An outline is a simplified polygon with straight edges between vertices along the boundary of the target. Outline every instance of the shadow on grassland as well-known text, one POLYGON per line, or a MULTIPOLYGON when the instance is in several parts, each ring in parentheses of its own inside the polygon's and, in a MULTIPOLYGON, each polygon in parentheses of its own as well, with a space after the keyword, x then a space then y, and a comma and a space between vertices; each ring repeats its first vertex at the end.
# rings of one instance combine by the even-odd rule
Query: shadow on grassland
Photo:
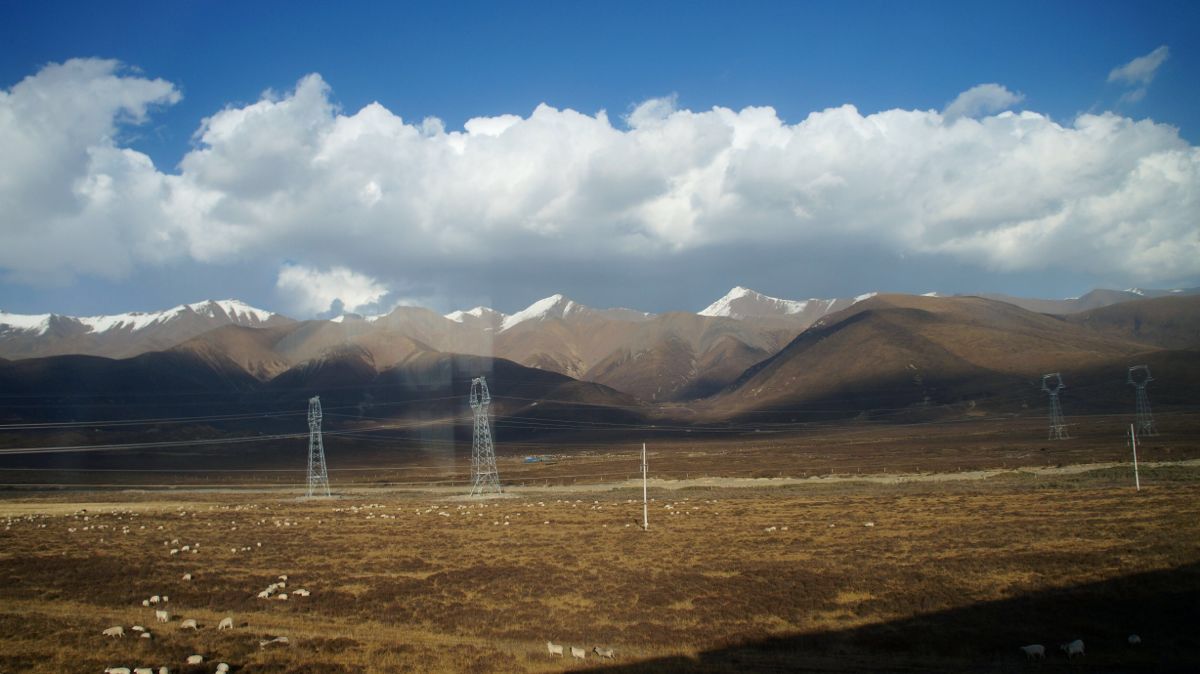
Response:
POLYGON ((694 658, 670 657, 593 669, 605 672, 882 672, 973 672, 1076 671, 1099 672, 1200 672, 1200 563, 1168 570, 1131 575, 1107 581, 1039 592, 1009 599, 982 603, 906 619, 843 630, 808 633, 729 645, 700 653, 694 658), (1085 642, 1087 656, 1069 662, 1057 645, 1078 637, 1085 642), (1047 655, 1045 662, 1027 663, 1017 646, 1033 643, 1045 644, 1047 655), (1138 634, 1144 642, 1136 648, 1126 644, 1129 634, 1138 634))

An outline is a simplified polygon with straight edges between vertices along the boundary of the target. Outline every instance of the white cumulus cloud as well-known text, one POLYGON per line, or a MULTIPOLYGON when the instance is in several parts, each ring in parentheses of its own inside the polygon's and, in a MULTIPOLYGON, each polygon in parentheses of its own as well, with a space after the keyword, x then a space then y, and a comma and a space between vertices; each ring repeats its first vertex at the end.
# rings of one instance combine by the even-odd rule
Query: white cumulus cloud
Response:
MULTIPOLYGON (((115 129, 179 97, 171 84, 120 72, 112 62, 72 62, 40 71, 0 97, 0 136, 21 150, 0 155, 0 269, 23 278, 43 274, 118 274, 133 265, 187 259, 211 264, 298 261, 280 273, 279 287, 309 313, 325 312, 336 299, 352 310, 379 301, 390 288, 409 288, 426 278, 447 287, 416 289, 451 297, 488 292, 465 284, 485 265, 536 286, 557 287, 553 274, 570 274, 589 266, 618 276, 633 269, 688 269, 699 278, 718 251, 851 251, 861 247, 1002 272, 1081 273, 1137 284, 1200 275, 1200 153, 1171 126, 1105 112, 1060 123, 1034 111, 1011 112, 1022 97, 997 84, 983 84, 959 95, 944 111, 893 109, 865 115, 851 105, 816 111, 791 124, 769 107, 684 109, 672 97, 642 102, 616 127, 603 111, 592 114, 542 104, 528 114, 473 118, 463 129, 449 129, 439 119, 405 120, 378 103, 342 112, 320 75, 304 76, 293 90, 215 112, 202 123, 178 173, 162 173, 144 156, 120 146, 115 129), (92 106, 67 105, 81 91, 99 91, 92 106), (46 130, 39 130, 47 108, 64 110, 46 130), (25 91, 51 91, 47 103, 25 91)), ((818 256, 837 275, 852 261, 832 255, 818 256)))
POLYGON ((344 267, 334 267, 324 271, 296 264, 286 264, 279 271, 276 286, 294 308, 304 315, 322 314, 338 307, 348 312, 359 312, 377 305, 389 292, 388 287, 377 280, 344 267))

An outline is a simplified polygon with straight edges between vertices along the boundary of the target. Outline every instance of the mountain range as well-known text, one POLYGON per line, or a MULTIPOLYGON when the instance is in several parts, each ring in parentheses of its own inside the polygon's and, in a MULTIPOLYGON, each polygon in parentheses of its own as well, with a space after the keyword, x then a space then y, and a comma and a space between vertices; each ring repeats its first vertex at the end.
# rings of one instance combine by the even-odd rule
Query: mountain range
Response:
POLYGON ((979 296, 868 294, 846 299, 781 300, 738 287, 700 312, 650 314, 628 309, 593 309, 556 294, 510 315, 484 307, 442 315, 420 307, 399 307, 383 316, 342 315, 330 320, 297 321, 231 300, 183 305, 163 312, 86 318, 0 314, 0 386, 12 400, 29 400, 0 410, 5 420, 101 418, 124 407, 157 414, 232 413, 247 407, 284 410, 302 407, 306 397, 316 393, 360 414, 381 405, 437 417, 439 407, 429 402, 463 396, 472 376, 493 373, 500 410, 530 418, 577 418, 581 404, 597 419, 670 418, 707 424, 735 419, 795 418, 795 409, 847 412, 967 404, 1010 410, 1040 403, 1040 374, 1062 370, 1071 388, 1108 386, 1095 405, 1124 401, 1123 369, 1137 360, 1162 373, 1155 386, 1171 400, 1186 400, 1200 382, 1200 296, 1194 291, 1100 291, 1050 307, 1087 309, 1057 314, 1030 310, 1015 302, 979 296))

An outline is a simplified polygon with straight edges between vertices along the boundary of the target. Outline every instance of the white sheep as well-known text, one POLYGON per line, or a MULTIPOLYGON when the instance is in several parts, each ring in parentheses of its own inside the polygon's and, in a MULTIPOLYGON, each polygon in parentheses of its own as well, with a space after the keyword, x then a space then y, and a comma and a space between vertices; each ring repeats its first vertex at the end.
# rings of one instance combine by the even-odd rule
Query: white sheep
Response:
POLYGON ((1043 645, 1039 644, 1033 644, 1019 647, 1021 651, 1025 654, 1028 660, 1044 659, 1045 655, 1045 649, 1043 645))
POLYGON ((142 599, 142 606, 144 607, 148 607, 151 605, 148 599, 144 599, 143 601, 142 599))
POLYGON ((272 594, 268 591, 265 590, 260 592, 256 596, 260 599, 269 599, 272 594))
POLYGON ((131 674, 131 670, 126 667, 109 667, 104 670, 104 674, 131 674))
POLYGON ((1130 634, 1127 639, 1127 643, 1132 646, 1141 644, 1141 639, 1139 635, 1135 634, 1130 634))
POLYGON ((170 674, 170 672, 169 668, 165 666, 161 666, 158 671, 158 674, 170 674))
POLYGON ((191 581, 192 579, 192 574, 190 573, 184 573, 182 577, 183 582, 184 581, 191 581))
POLYGON ((153 668, 147 667, 137 668, 133 669, 133 674, 154 674, 153 668))
POLYGON ((149 639, 153 638, 151 633, 147 631, 148 632, 143 632, 140 634, 140 638, 145 639, 149 639))
POLYGON ((581 660, 586 658, 586 652, 583 648, 571 646, 570 649, 573 658, 581 659, 581 660))
POLYGON ((229 664, 222 662, 217 665, 215 672, 217 674, 227 674, 230 669, 229 664))
POLYGON ((146 628, 144 626, 138 625, 133 625, 132 627, 131 625, 131 630, 138 632, 146 632, 146 628))
POLYGON ((186 662, 188 664, 202 664, 204 659, 202 655, 194 654, 187 657, 186 662))
POLYGON ((297 589, 291 593, 292 595, 306 597, 310 596, 310 591, 303 589, 297 589))
POLYGON ((168 603, 169 601, 169 596, 165 595, 163 595, 161 601, 162 599, 162 603, 168 603))
POLYGON ((164 610, 156 610, 155 613, 156 621, 160 623, 167 623, 170 619, 170 615, 168 611, 164 610))
POLYGON ((198 627, 196 619, 185 619, 180 624, 180 629, 193 629, 194 631, 198 631, 198 627))
POLYGON ((149 599, 149 603, 155 605, 159 604, 161 601, 161 597, 158 595, 154 595, 149 599))
POLYGON ((1061 644, 1059 648, 1066 653, 1069 659, 1073 659, 1074 655, 1085 655, 1084 648, 1084 641, 1077 639, 1072 642, 1061 644))
POLYGON ((103 630, 102 635, 110 637, 124 637, 124 630, 122 626, 114 626, 103 630))
POLYGON ((550 641, 547 641, 547 648, 550 655, 556 655, 563 656, 563 646, 554 644, 550 641))
POLYGON ((218 631, 233 628, 233 622, 232 617, 226 617, 220 621, 218 627, 218 631))
POLYGON ((281 593, 275 597, 277 600, 281 600, 285 601, 289 599, 289 597, 288 593, 281 593))
POLYGON ((602 648, 598 647, 594 647, 593 651, 598 657, 611 659, 615 659, 615 651, 611 648, 602 648))

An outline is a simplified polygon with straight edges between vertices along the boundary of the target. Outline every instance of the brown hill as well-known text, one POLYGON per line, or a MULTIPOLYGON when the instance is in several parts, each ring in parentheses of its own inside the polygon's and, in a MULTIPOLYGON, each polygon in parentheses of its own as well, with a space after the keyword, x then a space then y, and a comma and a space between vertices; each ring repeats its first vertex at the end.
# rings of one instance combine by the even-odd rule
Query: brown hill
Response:
POLYGON ((1088 371, 1103 363, 1122 362, 1148 350, 1144 344, 1100 334, 1058 318, 1030 312, 1010 304, 974 297, 938 298, 886 294, 820 320, 774 356, 749 370, 734 384, 707 402, 708 413, 731 415, 760 411, 824 407, 841 411, 897 408, 973 400, 1012 400, 1015 391, 1027 391, 1046 372, 1063 371, 1070 387, 1070 372, 1088 371))
POLYGON ((1127 302, 1069 316, 1067 320, 1074 324, 1111 337, 1133 341, 1168 349, 1191 349, 1200 348, 1200 295, 1171 296, 1134 302, 1127 302))

